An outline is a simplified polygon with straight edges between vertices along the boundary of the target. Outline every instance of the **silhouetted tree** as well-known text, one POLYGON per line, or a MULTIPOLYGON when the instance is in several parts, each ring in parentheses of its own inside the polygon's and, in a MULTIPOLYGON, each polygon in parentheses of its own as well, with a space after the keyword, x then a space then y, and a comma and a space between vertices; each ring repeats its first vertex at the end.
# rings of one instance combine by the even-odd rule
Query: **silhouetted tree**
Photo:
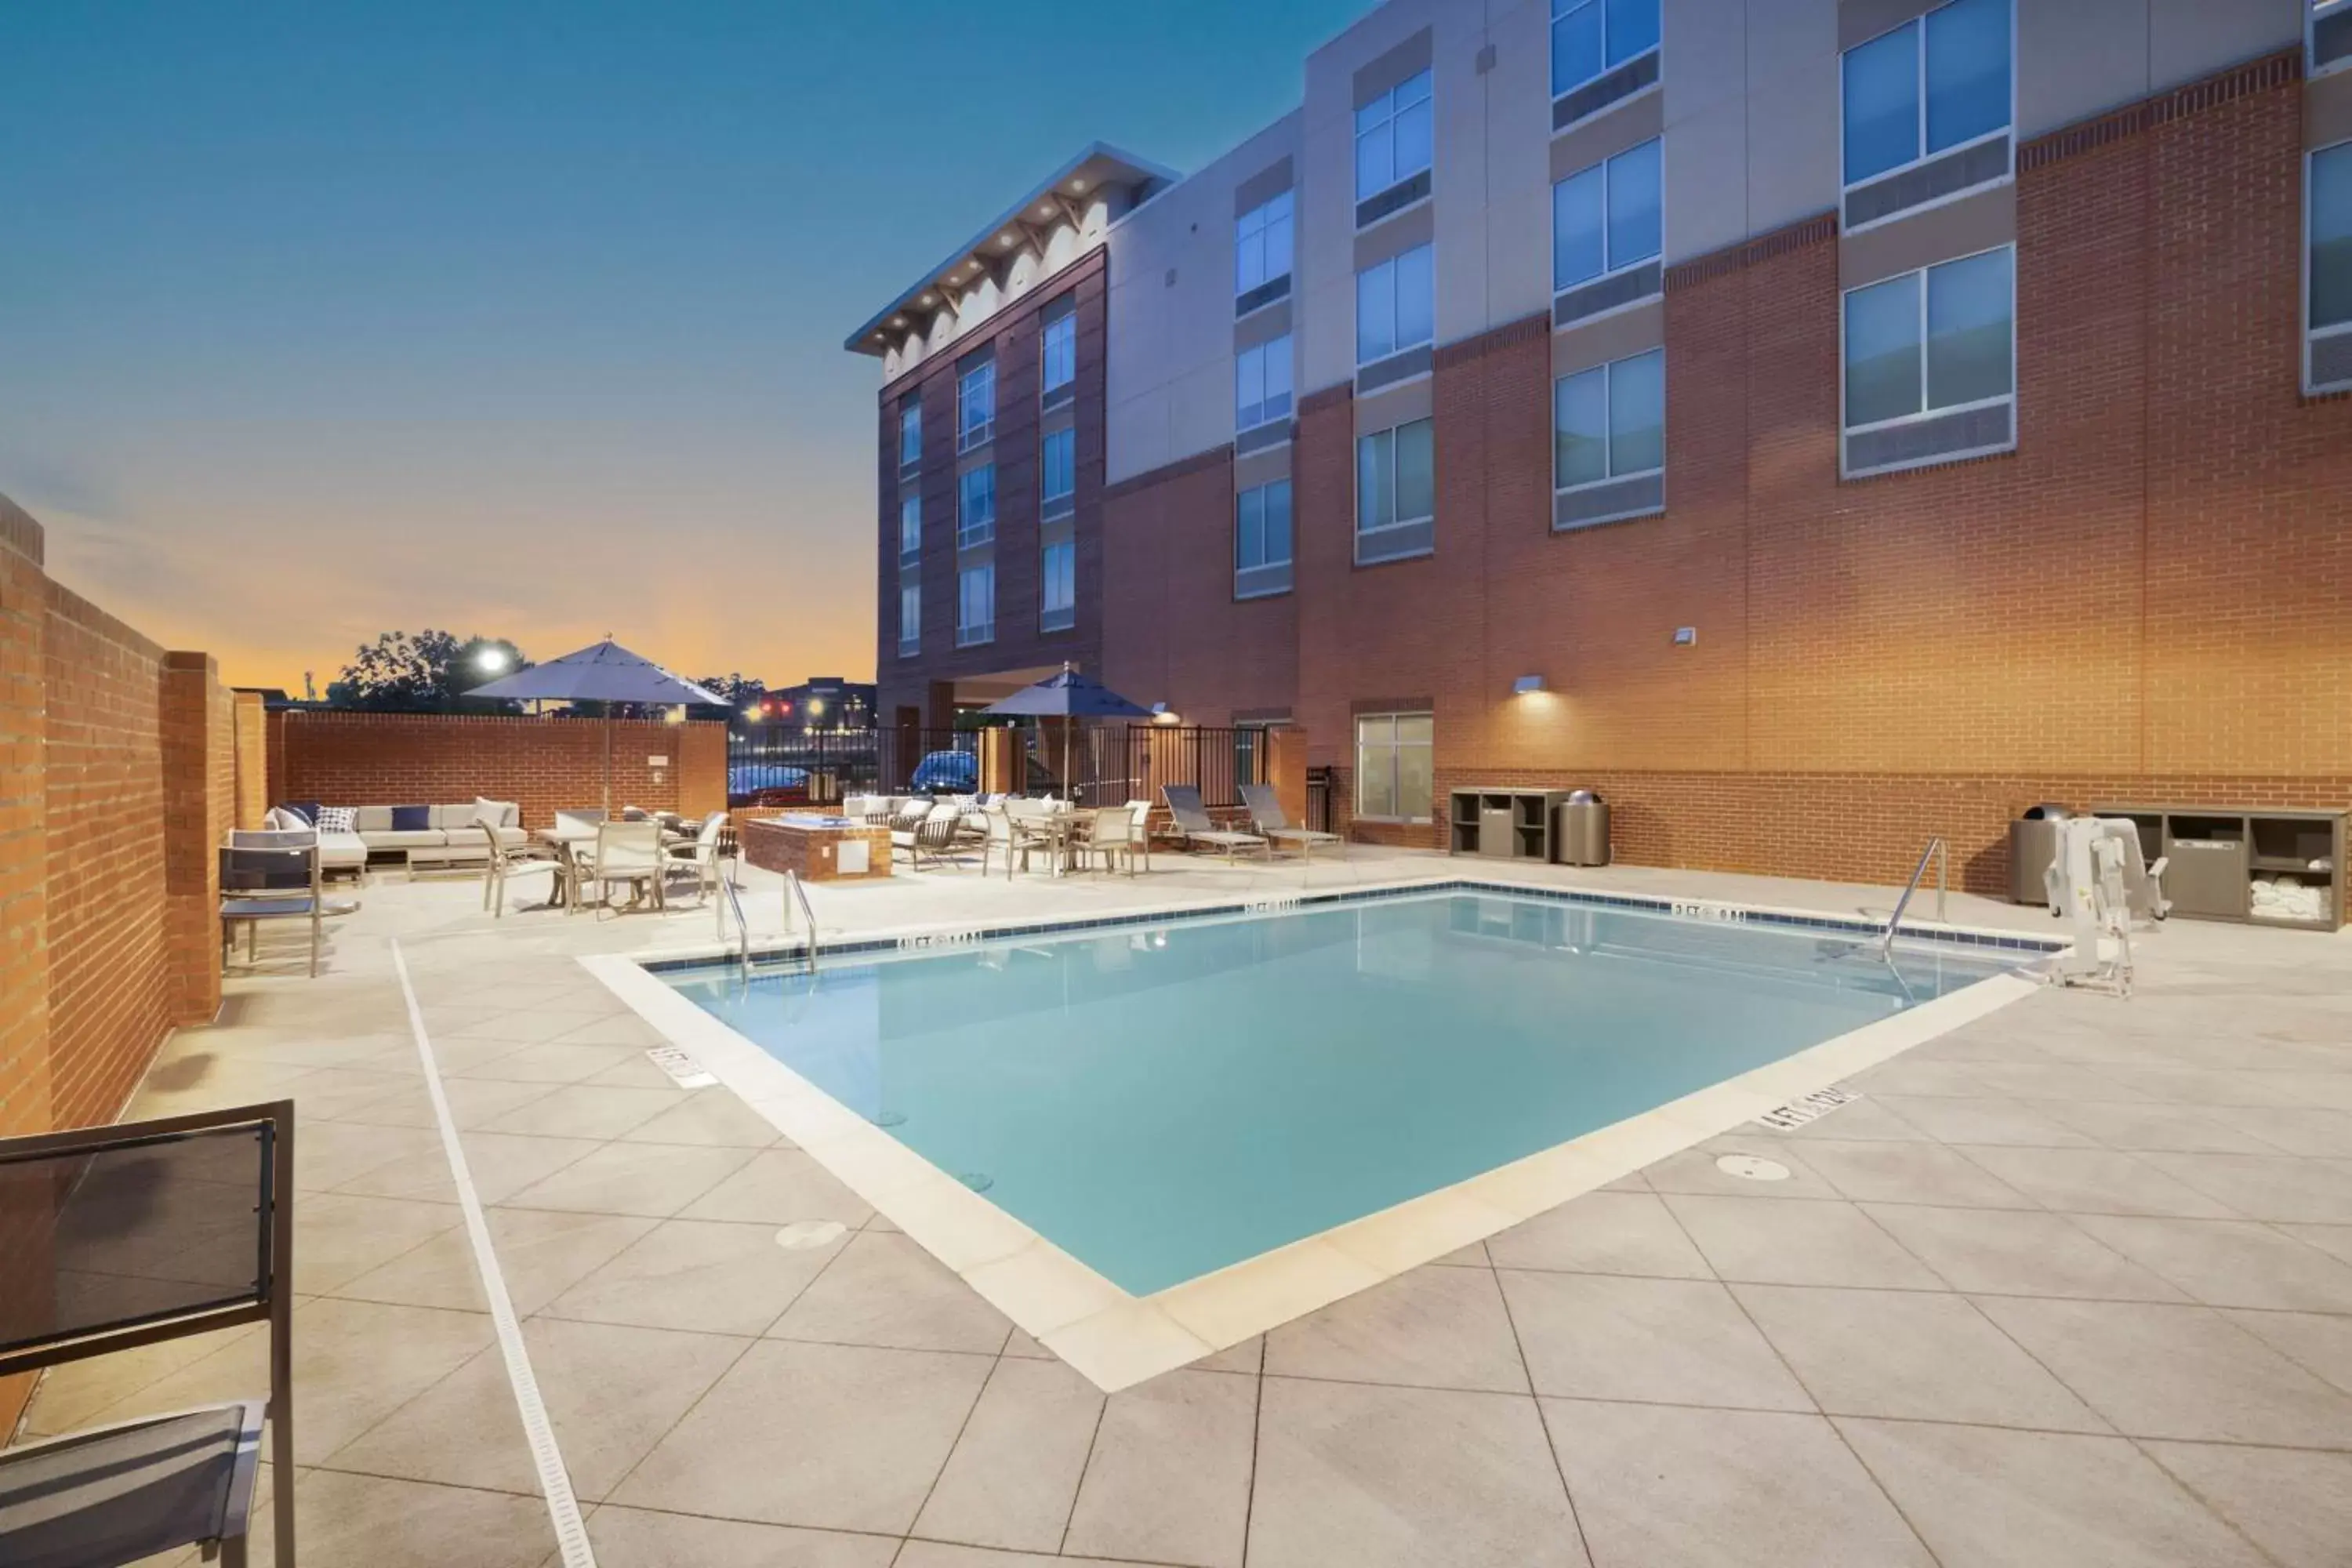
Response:
POLYGON ((475 636, 461 639, 448 631, 429 628, 414 635, 398 631, 383 633, 373 645, 362 645, 328 689, 328 700, 333 706, 379 711, 519 711, 519 705, 503 700, 466 698, 470 689, 530 665, 516 645, 509 639, 475 636), (484 654, 496 654, 486 664, 484 654))

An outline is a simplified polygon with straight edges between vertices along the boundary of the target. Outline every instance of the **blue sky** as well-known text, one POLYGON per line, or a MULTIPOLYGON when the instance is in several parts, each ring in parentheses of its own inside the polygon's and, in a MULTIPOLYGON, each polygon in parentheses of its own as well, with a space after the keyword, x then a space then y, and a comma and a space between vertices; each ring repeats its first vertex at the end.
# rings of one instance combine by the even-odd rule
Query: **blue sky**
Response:
POLYGON ((511 636, 542 658, 606 633, 696 673, 871 673, 875 363, 839 350, 846 332, 1038 177, 1097 138, 1182 170, 1196 167, 1296 102, 1303 55, 1364 9, 1361 0, 1099 5, 506 3, 359 5, 6 0, 0 25, 0 488, 48 525, 52 572, 167 646, 212 649, 236 682, 322 686, 359 642, 394 626, 511 636))

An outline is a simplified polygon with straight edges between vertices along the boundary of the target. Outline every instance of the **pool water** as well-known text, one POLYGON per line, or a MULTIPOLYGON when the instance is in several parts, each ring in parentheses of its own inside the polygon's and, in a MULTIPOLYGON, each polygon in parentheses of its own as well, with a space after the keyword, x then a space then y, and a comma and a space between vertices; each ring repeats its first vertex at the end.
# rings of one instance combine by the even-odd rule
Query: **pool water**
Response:
POLYGON ((1857 937, 1482 894, 1444 892, 1029 938, 871 962, 828 959, 818 973, 743 980, 726 965, 667 973, 662 978, 810 1081, 1131 1293, 1144 1295, 1493 1169, 2004 971, 2019 957, 1976 950, 1897 952, 1892 965, 1857 937))

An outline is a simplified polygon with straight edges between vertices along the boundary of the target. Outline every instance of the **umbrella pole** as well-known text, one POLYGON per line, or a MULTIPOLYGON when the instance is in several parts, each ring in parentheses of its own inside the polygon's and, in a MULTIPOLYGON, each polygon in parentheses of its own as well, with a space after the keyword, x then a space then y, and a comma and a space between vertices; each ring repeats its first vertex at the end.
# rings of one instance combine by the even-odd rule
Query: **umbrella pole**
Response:
POLYGON ((607 702, 603 721, 604 759, 603 806, 606 819, 611 819, 613 807, 612 803, 613 758, 612 748, 612 721, 611 704, 607 702))

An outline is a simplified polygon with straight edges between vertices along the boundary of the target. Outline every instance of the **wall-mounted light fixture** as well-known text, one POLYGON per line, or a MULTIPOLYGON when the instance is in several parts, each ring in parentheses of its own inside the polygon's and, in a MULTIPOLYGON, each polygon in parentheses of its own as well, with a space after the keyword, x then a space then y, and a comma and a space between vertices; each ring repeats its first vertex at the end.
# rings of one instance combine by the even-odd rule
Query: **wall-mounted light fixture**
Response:
POLYGON ((1543 692, 1546 689, 1545 678, 1538 673, 1520 676, 1514 681, 1512 690, 1514 696, 1526 696, 1543 692))
POLYGON ((1151 706, 1152 721, 1155 724, 1172 725, 1181 724, 1181 719, 1180 714, 1171 710, 1166 702, 1156 702, 1151 706))
POLYGON ((1686 647, 1695 646, 1697 640, 1697 628, 1694 626, 1682 626, 1675 630, 1673 640, 1675 647, 1686 647))

